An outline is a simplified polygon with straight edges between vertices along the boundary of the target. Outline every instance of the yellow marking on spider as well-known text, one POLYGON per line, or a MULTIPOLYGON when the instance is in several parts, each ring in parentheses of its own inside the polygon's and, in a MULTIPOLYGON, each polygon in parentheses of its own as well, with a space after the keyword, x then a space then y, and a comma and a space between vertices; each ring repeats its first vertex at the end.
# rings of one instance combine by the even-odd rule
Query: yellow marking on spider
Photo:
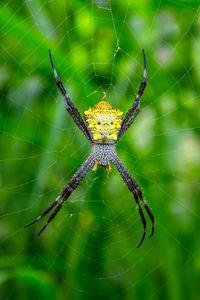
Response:
POLYGON ((108 102, 104 101, 99 101, 101 102, 97 103, 94 107, 90 108, 84 112, 84 118, 85 118, 88 129, 89 132, 92 138, 95 143, 106 144, 114 144, 117 139, 117 136, 120 129, 123 116, 123 112, 117 109, 114 109, 108 102))
MULTIPOLYGON (((96 172, 98 167, 99 162, 97 161, 96 160, 94 167, 91 169, 95 172, 96 172)), ((110 173, 112 170, 110 163, 108 165, 108 169, 105 165, 105 169, 107 173, 110 173)))
POLYGON ((113 170, 112 169, 110 164, 109 162, 108 169, 106 167, 106 172, 109 173, 113 170))
POLYGON ((98 165, 98 161, 96 161, 94 167, 91 169, 96 172, 97 170, 98 165))
POLYGON ((112 106, 107 102, 105 101, 101 101, 97 103, 94 107, 98 109, 112 109, 112 106))

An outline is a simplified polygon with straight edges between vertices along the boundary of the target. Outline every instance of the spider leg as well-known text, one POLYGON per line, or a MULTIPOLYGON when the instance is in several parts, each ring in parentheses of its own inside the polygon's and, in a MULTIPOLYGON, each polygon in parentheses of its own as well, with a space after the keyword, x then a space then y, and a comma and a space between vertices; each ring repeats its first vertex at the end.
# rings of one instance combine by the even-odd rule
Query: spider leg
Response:
POLYGON ((121 170, 123 170, 124 171, 129 182, 131 182, 132 185, 135 190, 136 190, 139 197, 143 204, 152 223, 152 230, 150 236, 151 237, 153 236, 154 230, 154 217, 149 208, 145 200, 144 199, 142 192, 137 183, 130 174, 118 157, 118 162, 120 166, 121 170))
POLYGON ((54 200, 50 206, 46 209, 45 210, 44 212, 33 221, 25 226, 23 227, 25 228, 30 226, 38 221, 49 212, 51 211, 53 207, 57 205, 57 204, 62 198, 60 194, 56 199, 57 200, 54 200))
POLYGON ((154 217, 149 208, 145 200, 144 200, 142 192, 135 180, 132 177, 132 181, 133 185, 137 191, 138 194, 140 199, 142 202, 148 214, 150 219, 151 219, 152 225, 152 229, 151 233, 149 237, 152 237, 154 233, 154 217))
POLYGON ((48 220, 37 235, 38 236, 44 231, 47 226, 57 214, 61 208, 62 206, 69 196, 70 195, 66 196, 65 196, 61 202, 56 208, 52 214, 50 216, 48 220))
POLYGON ((141 242, 139 244, 137 247, 139 247, 142 243, 144 239, 146 232, 146 221, 142 210, 139 202, 138 195, 142 202, 151 220, 152 224, 152 231, 150 237, 153 235, 154 231, 154 217, 151 212, 143 197, 142 193, 139 187, 136 182, 130 174, 117 155, 111 160, 116 167, 123 179, 131 193, 133 194, 137 204, 142 222, 143 224, 144 230, 141 242))
POLYGON ((146 64, 145 50, 143 49, 144 67, 144 71, 143 80, 141 84, 137 95, 132 107, 130 108, 125 117, 122 123, 121 128, 119 132, 117 141, 121 140, 120 139, 127 130, 131 125, 138 114, 139 114, 140 110, 140 99, 143 93, 147 83, 147 79, 146 64), (135 114, 134 112, 135 110, 135 114))
POLYGON ((51 51, 49 48, 49 53, 51 64, 54 74, 55 80, 56 78, 56 83, 58 87, 64 98, 66 108, 69 113, 79 128, 84 134, 91 144, 93 143, 87 128, 79 112, 70 99, 68 95, 63 86, 62 82, 60 81, 58 76, 52 59, 51 51))
POLYGON ((95 162, 95 158, 94 154, 91 154, 79 169, 71 179, 65 187, 62 192, 52 204, 38 217, 32 222, 25 226, 26 227, 30 226, 38 221, 49 212, 60 202, 60 203, 51 215, 46 223, 38 234, 39 235, 42 233, 47 226, 57 214, 66 200, 68 199, 72 192, 76 189, 79 184, 83 179, 90 169, 91 169, 95 162), (62 198, 61 202, 60 201, 62 198))

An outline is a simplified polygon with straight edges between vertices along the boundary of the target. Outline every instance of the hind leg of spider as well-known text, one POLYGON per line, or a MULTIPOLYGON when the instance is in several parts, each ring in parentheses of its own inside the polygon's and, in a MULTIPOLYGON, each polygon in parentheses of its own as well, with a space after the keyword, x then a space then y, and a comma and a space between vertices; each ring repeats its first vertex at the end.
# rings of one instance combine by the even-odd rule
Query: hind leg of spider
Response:
MULTIPOLYGON (((127 182, 126 184, 131 186, 131 193, 133 189, 134 190, 136 191, 138 195, 140 200, 141 200, 148 215, 151 221, 152 225, 152 230, 150 236, 151 237, 153 236, 154 230, 154 217, 149 208, 145 200, 144 200, 142 192, 137 183, 130 174, 124 165, 118 157, 116 157, 115 162, 116 160, 117 167, 119 172, 122 172, 119 174, 123 175, 121 173, 125 174, 124 177, 125 178, 127 182)), ((114 161, 113 162, 114 164, 114 161)))
POLYGON ((144 206, 152 223, 152 229, 151 233, 149 237, 152 237, 154 233, 154 217, 149 208, 145 200, 144 199, 142 192, 140 188, 136 182, 128 172, 128 175, 127 175, 129 179, 132 183, 134 189, 135 188, 137 191, 138 195, 144 206))
POLYGON ((143 225, 143 233, 142 238, 140 242, 137 246, 138 249, 142 244, 144 240, 146 233, 146 221, 141 207, 139 201, 137 194, 133 191, 129 190, 133 193, 136 203, 137 203, 137 205, 140 215, 143 225))
POLYGON ((44 231, 47 226, 53 219, 57 214, 63 205, 64 203, 67 199, 71 193, 67 196, 65 196, 61 202, 56 208, 52 214, 49 218, 48 220, 37 235, 38 236, 44 231))
POLYGON ((30 226, 38 221, 49 212, 51 211, 53 207, 55 207, 60 200, 61 200, 62 196, 60 195, 55 199, 57 200, 53 201, 51 205, 39 216, 33 221, 25 226, 23 227, 25 228, 30 226))
POLYGON ((57 214, 64 203, 69 197, 73 191, 74 191, 85 176, 90 169, 91 169, 94 164, 96 160, 94 154, 91 154, 79 169, 74 175, 65 187, 62 192, 52 204, 38 217, 32 222, 25 226, 26 227, 27 227, 35 223, 39 220, 49 212, 60 202, 46 223, 41 230, 38 235, 40 235, 47 226, 51 221, 57 214), (62 199, 61 203, 60 201, 62 199))
MULTIPOLYGON (((137 204, 139 210, 143 225, 144 229, 144 232, 143 237, 145 236, 146 228, 146 221, 144 217, 144 215, 140 206, 139 200, 140 199, 142 202, 145 208, 152 223, 152 231, 150 235, 150 237, 153 235, 154 231, 154 217, 151 212, 144 199, 141 191, 139 187, 136 182, 130 174, 117 155, 112 159, 112 161, 116 167, 123 179, 131 193, 133 194, 137 204), (138 200, 138 195, 139 197, 139 199, 138 200)), ((144 239, 142 238, 142 243, 144 239)), ((140 242, 139 247, 141 244, 140 242)))
POLYGON ((132 183, 131 182, 128 178, 126 173, 123 167, 122 167, 120 159, 119 159, 117 155, 112 161, 116 167, 122 178, 126 184, 128 188, 133 195, 137 205, 139 212, 140 216, 143 226, 143 233, 142 238, 140 242, 137 246, 138 247, 140 247, 142 244, 144 240, 146 233, 146 220, 141 207, 138 196, 136 191, 133 187, 132 183))

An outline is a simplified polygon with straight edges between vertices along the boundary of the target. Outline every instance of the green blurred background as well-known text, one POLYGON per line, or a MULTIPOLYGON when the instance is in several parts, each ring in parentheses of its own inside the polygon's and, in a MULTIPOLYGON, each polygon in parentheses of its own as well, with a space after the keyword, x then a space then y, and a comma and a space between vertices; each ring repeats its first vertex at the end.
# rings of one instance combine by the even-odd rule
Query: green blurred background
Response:
MULTIPOLYGON (((140 1, 120 0, 73 1, 57 0, 0 1, 0 96, 1 139, 0 154, 1 215, 0 220, 0 299, 195 299, 200 299, 200 236, 199 232, 200 216, 199 187, 200 145, 199 134, 200 122, 199 88, 200 78, 200 26, 199 1, 144 0, 140 1), (142 224, 133 198, 114 168, 109 175, 100 166, 97 172, 90 172, 57 216, 40 237, 36 236, 47 218, 24 230, 24 225, 36 218, 56 197, 90 152, 90 145, 66 112, 63 100, 56 86, 47 52, 50 46, 56 68, 71 98, 81 113, 102 99, 109 101, 115 107, 126 112, 133 102, 143 75, 142 47, 146 49, 148 84, 141 101, 141 112, 134 124, 125 135, 118 145, 118 154, 141 187, 155 218, 155 234, 150 240, 147 236, 141 248, 136 248, 142 234, 142 224)), ((149 234, 151 224, 147 216, 149 234)))

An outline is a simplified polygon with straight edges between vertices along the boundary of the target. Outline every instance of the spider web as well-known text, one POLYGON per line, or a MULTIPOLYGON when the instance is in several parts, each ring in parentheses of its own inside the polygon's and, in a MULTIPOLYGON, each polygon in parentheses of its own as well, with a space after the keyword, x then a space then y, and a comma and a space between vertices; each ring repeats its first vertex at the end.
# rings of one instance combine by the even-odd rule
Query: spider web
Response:
MULTIPOLYGON (((0 75, 1 95, 1 164, 2 168, 1 183, 1 264, 0 283, 3 297, 7 299, 27 299, 29 294, 35 299, 47 298, 52 299, 112 298, 142 299, 190 299, 190 285, 193 284, 197 295, 199 291, 197 279, 189 280, 188 276, 199 270, 198 235, 199 214, 197 205, 199 182, 199 122, 199 106, 198 83, 200 78, 198 56, 199 44, 199 9, 194 3, 178 1, 154 1, 150 4, 144 1, 143 5, 125 1, 75 1, 71 4, 64 1, 40 1, 2 2, 0 7, 1 17, 1 71, 0 75), (57 71, 72 100, 81 112, 103 99, 125 112, 131 106, 143 76, 142 47, 146 49, 148 84, 141 101, 141 112, 136 121, 120 142, 117 150, 120 157, 141 188, 156 219, 156 234, 151 240, 147 236, 141 248, 136 248, 142 234, 142 226, 134 200, 114 167, 110 175, 101 168, 96 172, 90 172, 40 238, 35 237, 46 219, 25 230, 24 225, 39 215, 57 196, 88 155, 90 148, 87 141, 65 111, 63 101, 54 81, 48 55, 50 46, 57 71)), ((150 221, 146 215, 148 232, 150 233, 150 221)))

